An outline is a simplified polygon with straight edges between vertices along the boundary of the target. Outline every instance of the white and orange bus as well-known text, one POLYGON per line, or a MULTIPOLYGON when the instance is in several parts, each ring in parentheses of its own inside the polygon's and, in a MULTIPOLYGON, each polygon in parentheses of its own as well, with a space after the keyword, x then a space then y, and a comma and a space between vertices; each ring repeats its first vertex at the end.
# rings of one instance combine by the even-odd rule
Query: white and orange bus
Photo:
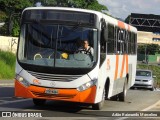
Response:
POLYGON ((96 11, 72 8, 52 7, 31 7, 26 9, 22 12, 21 23, 21 30, 18 45, 16 67, 15 90, 15 96, 26 98, 33 98, 33 103, 36 105, 40 105, 44 104, 46 100, 57 100, 92 104, 92 109, 102 109, 105 99, 111 98, 114 96, 121 101, 125 101, 126 93, 129 88, 134 84, 136 68, 137 54, 136 50, 137 46, 137 39, 136 41, 137 29, 123 22, 96 11), (80 52, 74 52, 78 49, 79 45, 83 39, 87 39, 89 44, 93 49, 93 55, 80 52))

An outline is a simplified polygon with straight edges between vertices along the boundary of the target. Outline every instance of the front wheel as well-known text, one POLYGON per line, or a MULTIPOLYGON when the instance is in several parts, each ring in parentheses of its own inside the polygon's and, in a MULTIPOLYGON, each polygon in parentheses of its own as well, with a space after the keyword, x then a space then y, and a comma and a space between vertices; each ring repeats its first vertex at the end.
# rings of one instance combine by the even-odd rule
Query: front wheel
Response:
POLYGON ((92 105, 92 109, 95 110, 101 110, 102 109, 104 104, 104 100, 103 100, 100 102, 92 105))
POLYGON ((34 99, 33 97, 33 103, 37 106, 41 106, 45 104, 46 100, 44 99, 34 99))

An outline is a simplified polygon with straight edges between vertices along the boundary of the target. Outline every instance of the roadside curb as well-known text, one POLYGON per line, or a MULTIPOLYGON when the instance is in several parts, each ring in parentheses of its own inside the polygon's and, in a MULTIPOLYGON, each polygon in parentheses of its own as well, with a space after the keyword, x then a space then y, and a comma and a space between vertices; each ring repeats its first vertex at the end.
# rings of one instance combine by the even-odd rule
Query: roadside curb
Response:
POLYGON ((3 87, 8 86, 14 86, 14 80, 12 79, 8 80, 0 80, 0 86, 2 87, 5 86, 3 87))
POLYGON ((1 87, 6 86, 14 86, 14 83, 0 83, 0 85, 1 87))

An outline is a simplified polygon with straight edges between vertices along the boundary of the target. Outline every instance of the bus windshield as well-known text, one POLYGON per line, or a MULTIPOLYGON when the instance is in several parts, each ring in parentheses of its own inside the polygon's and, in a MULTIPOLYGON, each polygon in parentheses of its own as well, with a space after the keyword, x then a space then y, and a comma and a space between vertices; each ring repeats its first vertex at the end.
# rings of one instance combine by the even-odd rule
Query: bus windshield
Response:
POLYGON ((89 68, 93 67, 93 63, 96 61, 97 57, 97 29, 90 28, 84 27, 80 27, 78 24, 74 26, 75 25, 69 26, 70 25, 55 24, 51 24, 36 22, 32 22, 30 23, 24 23, 21 28, 20 40, 19 42, 18 57, 18 61, 25 64, 38 65, 38 66, 55 67, 76 68, 89 68), (83 49, 83 40, 87 40, 88 43, 90 48, 92 48, 92 53, 80 52, 78 51, 79 47, 83 49))

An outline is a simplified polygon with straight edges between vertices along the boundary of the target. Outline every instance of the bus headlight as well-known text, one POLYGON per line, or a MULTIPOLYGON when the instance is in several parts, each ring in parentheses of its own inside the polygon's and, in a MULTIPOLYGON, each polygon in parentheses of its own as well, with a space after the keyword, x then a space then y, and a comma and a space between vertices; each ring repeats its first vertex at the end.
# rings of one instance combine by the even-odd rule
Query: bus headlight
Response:
POLYGON ((95 85, 96 85, 97 80, 92 80, 82 85, 77 88, 78 91, 83 91, 95 85))
POLYGON ((18 75, 16 75, 16 80, 17 80, 26 87, 30 86, 29 82, 22 77, 18 75))

